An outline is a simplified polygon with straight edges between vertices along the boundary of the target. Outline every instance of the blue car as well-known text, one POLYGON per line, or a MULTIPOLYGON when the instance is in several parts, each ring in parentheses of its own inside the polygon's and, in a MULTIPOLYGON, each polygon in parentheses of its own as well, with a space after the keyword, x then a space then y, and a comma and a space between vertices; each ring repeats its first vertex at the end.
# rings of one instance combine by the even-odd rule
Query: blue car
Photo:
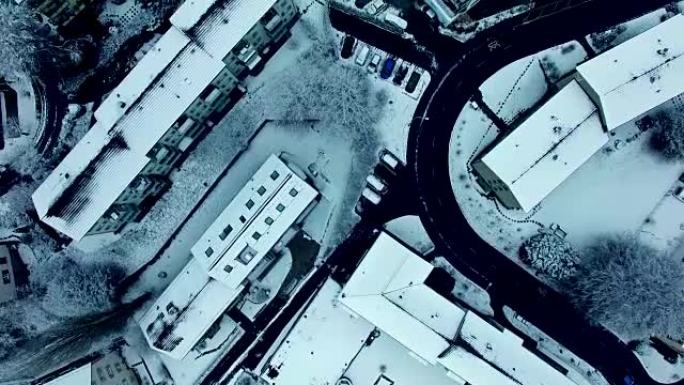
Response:
POLYGON ((396 62, 396 60, 392 57, 388 57, 385 61, 382 68, 380 73, 380 77, 383 79, 389 79, 393 72, 396 62))

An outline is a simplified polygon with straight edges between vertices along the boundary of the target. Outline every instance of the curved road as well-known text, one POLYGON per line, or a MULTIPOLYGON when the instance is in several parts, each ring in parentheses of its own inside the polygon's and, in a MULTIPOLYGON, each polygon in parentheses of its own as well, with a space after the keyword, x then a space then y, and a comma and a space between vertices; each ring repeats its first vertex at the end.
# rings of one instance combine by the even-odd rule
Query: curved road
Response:
POLYGON ((613 384, 623 384, 625 375, 632 375, 638 384, 658 384, 649 377, 631 350, 611 333, 598 325, 593 325, 561 295, 550 289, 480 238, 470 226, 461 212, 452 190, 449 175, 449 145, 452 129, 462 108, 477 90, 480 84, 500 68, 513 61, 552 46, 572 40, 656 8, 665 1, 624 0, 618 5, 612 0, 595 0, 578 7, 529 23, 517 20, 500 27, 485 37, 466 45, 435 43, 435 39, 422 42, 435 50, 440 68, 420 103, 410 131, 408 161, 418 193, 421 219, 437 247, 446 254, 453 264, 476 281, 488 287, 499 322, 507 323, 502 313, 502 306, 507 305, 598 369, 613 384))

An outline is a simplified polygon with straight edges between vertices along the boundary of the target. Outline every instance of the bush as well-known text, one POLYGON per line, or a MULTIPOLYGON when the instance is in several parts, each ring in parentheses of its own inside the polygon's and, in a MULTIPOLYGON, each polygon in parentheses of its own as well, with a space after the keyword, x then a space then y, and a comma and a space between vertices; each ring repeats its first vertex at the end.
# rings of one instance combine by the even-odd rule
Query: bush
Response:
POLYGON ((684 308, 684 265, 678 261, 638 242, 634 236, 614 236, 601 238, 585 250, 585 257, 569 287, 571 297, 578 306, 585 311, 589 317, 616 332, 621 336, 630 339, 643 339, 652 336, 672 336, 676 338, 684 337, 684 314, 681 309, 684 308))
POLYGON ((61 256, 46 264, 40 272, 32 277, 32 282, 44 295, 42 299, 44 308, 55 315, 63 317, 78 317, 111 310, 113 304, 112 297, 115 286, 124 276, 124 271, 121 266, 111 263, 80 264, 71 258, 61 256))
POLYGON ((543 233, 530 237, 522 246, 520 252, 521 260, 539 272, 552 278, 560 280, 574 276, 579 259, 578 254, 567 241, 557 235, 548 233, 543 233))
POLYGON ((654 133, 651 140, 652 147, 657 151, 663 155, 666 159, 678 161, 684 160, 684 121, 680 116, 673 117, 664 113, 661 113, 654 117, 656 130, 654 133))
POLYGON ((26 331, 14 321, 6 317, 0 317, 0 360, 3 360, 7 358, 15 352, 18 346, 26 337, 26 331))

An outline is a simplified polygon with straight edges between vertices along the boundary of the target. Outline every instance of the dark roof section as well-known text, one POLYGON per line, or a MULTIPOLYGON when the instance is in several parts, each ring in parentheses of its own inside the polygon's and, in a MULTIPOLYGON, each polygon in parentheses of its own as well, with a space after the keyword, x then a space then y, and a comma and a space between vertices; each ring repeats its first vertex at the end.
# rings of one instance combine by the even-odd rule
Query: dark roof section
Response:
POLYGON ((92 176, 96 174, 101 165, 113 156, 130 149, 125 140, 120 134, 116 134, 88 164, 84 170, 76 176, 51 205, 47 211, 46 217, 60 217, 67 221, 75 218, 81 210, 90 201, 89 196, 93 187, 92 182, 92 176))

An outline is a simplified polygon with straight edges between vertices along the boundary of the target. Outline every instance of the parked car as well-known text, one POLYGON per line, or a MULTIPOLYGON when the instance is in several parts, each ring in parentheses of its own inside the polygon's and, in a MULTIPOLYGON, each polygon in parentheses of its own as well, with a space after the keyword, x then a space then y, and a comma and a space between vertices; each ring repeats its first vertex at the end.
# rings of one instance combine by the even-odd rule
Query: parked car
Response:
POLYGON ((684 203, 684 187, 680 187, 677 187, 673 193, 673 196, 677 199, 684 203))
POLYGON ((366 179, 366 181, 369 187, 376 192, 381 195, 385 194, 386 193, 388 188, 384 181, 380 178, 374 174, 370 174, 366 179))
POLYGON ((355 6, 358 8, 363 8, 371 2, 373 0, 355 0, 355 6))
POLYGON ((425 3, 420 3, 416 6, 419 11, 423 13, 431 20, 436 20, 436 13, 425 3))
POLYGON ((396 15, 390 13, 386 13, 385 16, 385 21, 390 24, 402 30, 406 30, 408 26, 408 24, 406 20, 396 15))
POLYGON ((407 83, 405 89, 409 94, 414 93, 416 89, 421 77, 421 74, 414 70, 411 74, 407 83))
POLYGON ((397 70, 393 79, 393 83, 397 85, 401 85, 406 77, 408 73, 409 69, 409 65, 406 63, 402 64, 404 65, 399 66, 397 70))
POLYGON ((392 153, 388 149, 384 149, 379 153, 379 158, 382 164, 393 173, 397 172, 401 166, 401 161, 392 153))
POLYGON ((356 40, 353 36, 345 35, 342 40, 342 46, 340 56, 345 59, 346 59, 350 58, 353 54, 356 46, 356 40))
POLYGON ((365 200, 374 205, 379 205, 382 199, 381 196, 369 188, 365 187, 362 193, 362 196, 365 200))
POLYGON ((383 79, 388 79, 392 74, 396 64, 396 60, 392 57, 388 56, 384 63, 380 73, 380 77, 383 79))
POLYGON ((363 45, 361 49, 359 51, 356 57, 356 63, 361 66, 365 65, 367 60, 370 53, 370 50, 368 46, 364 45, 363 45))
POLYGON ((381 58, 379 54, 375 54, 372 58, 368 66, 368 70, 371 74, 372 73, 376 72, 379 64, 380 64, 381 58))

